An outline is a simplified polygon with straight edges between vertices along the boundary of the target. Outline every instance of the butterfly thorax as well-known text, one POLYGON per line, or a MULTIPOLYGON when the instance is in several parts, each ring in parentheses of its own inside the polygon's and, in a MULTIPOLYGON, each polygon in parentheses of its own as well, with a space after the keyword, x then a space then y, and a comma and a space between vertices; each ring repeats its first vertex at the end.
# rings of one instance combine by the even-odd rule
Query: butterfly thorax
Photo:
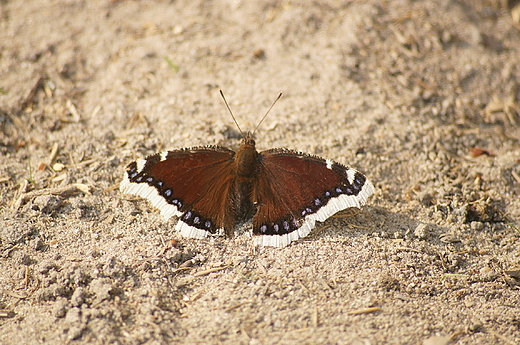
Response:
POLYGON ((235 157, 235 161, 237 170, 237 175, 243 177, 249 178, 253 176, 256 170, 257 161, 258 157, 258 153, 255 147, 255 142, 252 136, 251 132, 248 132, 244 138, 240 147, 236 153, 235 157))

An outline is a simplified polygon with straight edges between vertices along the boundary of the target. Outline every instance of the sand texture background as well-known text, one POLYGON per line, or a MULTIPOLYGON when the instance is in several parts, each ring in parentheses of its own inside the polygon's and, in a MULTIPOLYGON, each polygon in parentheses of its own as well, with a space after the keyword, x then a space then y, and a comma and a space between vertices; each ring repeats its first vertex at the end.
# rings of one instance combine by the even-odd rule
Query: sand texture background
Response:
POLYGON ((445 344, 520 344, 520 90, 520 29, 513 19, 519 10, 509 10, 514 1, 410 1, 261 1, 1 0, 0 11, 0 343, 5 344, 445 344), (286 147, 330 158, 366 173, 377 190, 360 212, 344 212, 324 222, 307 238, 282 249, 253 247, 250 230, 242 228, 234 238, 185 239, 173 230, 176 218, 166 222, 147 201, 121 194, 118 189, 126 163, 165 149, 212 144, 237 148, 241 138, 220 97, 218 89, 222 88, 243 130, 253 129, 281 90, 285 94, 256 133, 258 150, 286 147))

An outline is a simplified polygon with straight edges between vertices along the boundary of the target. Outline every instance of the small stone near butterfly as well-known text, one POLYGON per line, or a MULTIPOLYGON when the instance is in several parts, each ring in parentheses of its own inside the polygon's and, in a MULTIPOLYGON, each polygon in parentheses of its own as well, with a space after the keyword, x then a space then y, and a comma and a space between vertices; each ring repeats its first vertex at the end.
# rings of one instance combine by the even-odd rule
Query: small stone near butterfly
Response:
POLYGON ((65 167, 65 165, 61 163, 54 163, 52 167, 54 171, 58 172, 63 170, 65 167))
POLYGON ((175 247, 179 245, 178 241, 176 240, 173 239, 169 240, 168 244, 172 247, 175 247))
POLYGON ((260 48, 261 49, 257 49, 253 51, 253 56, 258 59, 264 59, 266 54, 264 50, 260 48))
POLYGON ((503 272, 510 276, 514 278, 520 279, 520 266, 516 266, 505 271, 503 272))
POLYGON ((509 10, 514 23, 517 25, 520 25, 520 1, 518 0, 508 0, 507 3, 508 10, 509 10))
POLYGON ((434 336, 432 336, 427 339, 423 340, 423 345, 447 345, 450 341, 451 340, 450 337, 446 336, 442 336, 436 335, 434 336))
POLYGON ((470 155, 473 157, 478 157, 483 155, 492 156, 494 155, 489 152, 490 151, 477 147, 472 147, 470 150, 470 155))

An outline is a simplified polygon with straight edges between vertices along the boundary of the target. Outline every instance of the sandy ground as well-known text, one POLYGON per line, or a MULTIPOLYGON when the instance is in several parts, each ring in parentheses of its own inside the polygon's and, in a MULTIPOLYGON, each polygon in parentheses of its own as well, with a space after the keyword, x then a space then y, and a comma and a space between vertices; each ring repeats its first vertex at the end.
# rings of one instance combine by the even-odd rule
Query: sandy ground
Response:
POLYGON ((0 2, 0 334, 1 344, 166 344, 520 344, 520 102, 520 31, 504 1, 302 1, 98 1, 4 0, 0 2), (121 195, 117 188, 126 164, 139 157, 170 148, 214 144, 236 148, 241 139, 217 91, 222 87, 243 129, 253 129, 280 90, 285 93, 257 133, 257 148, 287 147, 334 159, 364 172, 377 188, 364 209, 332 217, 305 239, 282 249, 253 247, 248 228, 234 238, 184 239, 172 230, 176 220, 165 221, 146 201, 121 195))

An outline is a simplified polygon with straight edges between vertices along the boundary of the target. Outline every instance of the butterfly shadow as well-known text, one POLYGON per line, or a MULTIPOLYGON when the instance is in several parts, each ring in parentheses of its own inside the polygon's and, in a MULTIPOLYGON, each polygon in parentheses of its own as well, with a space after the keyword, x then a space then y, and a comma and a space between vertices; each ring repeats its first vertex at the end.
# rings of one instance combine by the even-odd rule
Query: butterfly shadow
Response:
POLYGON ((421 240, 436 241, 446 243, 455 243, 460 241, 453 239, 449 234, 449 228, 443 227, 436 224, 424 222, 399 212, 393 212, 381 206, 364 206, 361 210, 354 208, 347 209, 334 215, 322 223, 318 223, 316 227, 303 241, 311 241, 326 237, 336 241, 352 241, 362 236, 377 237, 385 239, 402 240, 421 240))

